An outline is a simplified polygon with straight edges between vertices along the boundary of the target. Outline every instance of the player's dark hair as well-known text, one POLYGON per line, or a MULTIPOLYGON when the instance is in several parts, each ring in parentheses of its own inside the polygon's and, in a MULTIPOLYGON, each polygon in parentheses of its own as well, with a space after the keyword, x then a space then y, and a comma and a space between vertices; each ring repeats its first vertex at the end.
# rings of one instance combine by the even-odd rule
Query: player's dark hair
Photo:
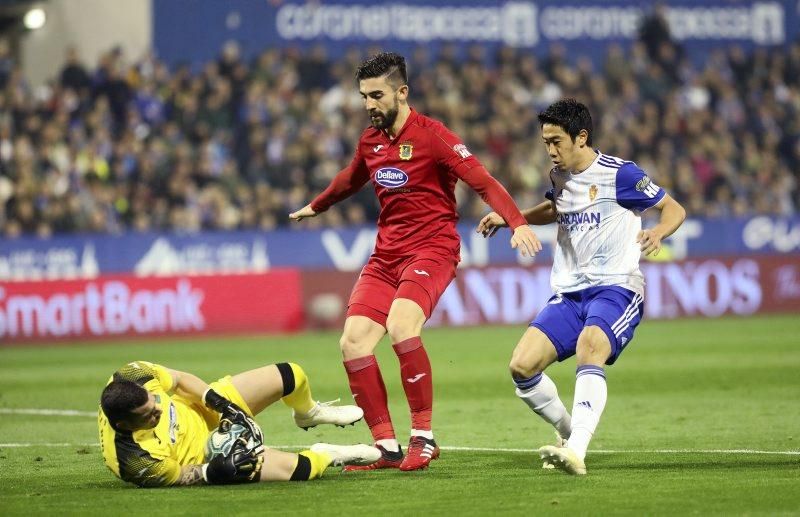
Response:
POLYGON ((369 78, 381 77, 386 76, 388 82, 397 87, 407 84, 407 75, 405 58, 397 53, 388 52, 384 52, 375 55, 362 63, 358 68, 356 74, 357 81, 369 78))
POLYGON ((587 141, 587 145, 592 146, 592 141, 593 125, 591 115, 587 107, 583 104, 572 98, 560 100, 552 104, 546 109, 538 114, 538 119, 541 127, 545 124, 551 124, 561 127, 571 138, 574 142, 580 131, 584 129, 588 132, 587 141))
POLYGON ((148 399, 148 394, 147 390, 135 382, 127 380, 114 380, 103 389, 100 402, 102 410, 108 419, 111 425, 116 429, 118 423, 128 420, 133 410, 140 407, 146 403, 148 399))

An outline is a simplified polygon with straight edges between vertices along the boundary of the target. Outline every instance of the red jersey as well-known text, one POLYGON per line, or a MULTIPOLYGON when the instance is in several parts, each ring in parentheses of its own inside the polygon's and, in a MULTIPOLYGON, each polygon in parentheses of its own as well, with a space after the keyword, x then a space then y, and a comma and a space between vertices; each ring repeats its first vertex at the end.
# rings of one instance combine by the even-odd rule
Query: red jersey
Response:
POLYGON ((412 109, 406 123, 394 138, 389 138, 384 131, 371 127, 362 133, 354 156, 350 164, 336 176, 327 189, 311 202, 311 209, 319 213, 356 192, 368 181, 372 181, 380 206, 375 254, 411 255, 423 250, 455 255, 460 254, 460 237, 455 227, 459 217, 456 209, 455 186, 459 179, 463 180, 514 228, 527 223, 505 188, 492 177, 455 134, 440 122, 420 114, 412 109))

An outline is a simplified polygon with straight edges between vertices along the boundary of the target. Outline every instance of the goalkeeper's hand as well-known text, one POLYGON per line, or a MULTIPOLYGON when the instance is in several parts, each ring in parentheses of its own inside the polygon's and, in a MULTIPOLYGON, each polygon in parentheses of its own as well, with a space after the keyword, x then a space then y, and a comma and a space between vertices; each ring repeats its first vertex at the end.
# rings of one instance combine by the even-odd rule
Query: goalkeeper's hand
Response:
POLYGON ((259 443, 263 442, 263 436, 260 428, 250 416, 240 407, 222 396, 212 389, 208 388, 203 397, 204 402, 208 407, 221 413, 221 420, 228 420, 232 423, 244 426, 254 438, 259 443))
POLYGON ((259 481, 264 458, 264 446, 258 441, 254 447, 248 447, 248 439, 243 434, 234 444, 228 456, 219 455, 203 466, 203 477, 207 484, 239 484, 259 481))

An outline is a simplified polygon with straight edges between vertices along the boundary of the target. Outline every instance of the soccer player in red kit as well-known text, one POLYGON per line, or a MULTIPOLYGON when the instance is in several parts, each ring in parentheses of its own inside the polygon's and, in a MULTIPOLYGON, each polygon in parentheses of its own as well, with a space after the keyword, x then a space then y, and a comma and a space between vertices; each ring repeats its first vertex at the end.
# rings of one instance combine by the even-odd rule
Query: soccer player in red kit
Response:
POLYGON ((407 102, 409 91, 404 57, 394 53, 381 53, 362 63, 357 72, 360 93, 372 124, 363 132, 351 163, 336 176, 328 187, 308 205, 289 215, 295 220, 312 217, 358 191, 368 181, 372 182, 381 207, 375 249, 352 291, 340 345, 354 401, 364 410, 365 419, 382 456, 376 463, 365 467, 351 467, 347 470, 396 468, 406 471, 422 469, 439 456, 439 449, 434 440, 431 425, 433 393, 431 366, 420 336, 422 328, 443 292, 455 275, 460 256, 460 238, 456 228, 458 218, 454 191, 457 180, 462 179, 508 222, 513 231, 511 246, 527 256, 541 250, 540 243, 506 190, 496 181, 458 138, 442 124, 411 109, 407 102), (387 331, 399 360, 402 382, 411 412, 411 437, 405 458, 397 440, 388 409, 386 388, 373 351, 387 331))

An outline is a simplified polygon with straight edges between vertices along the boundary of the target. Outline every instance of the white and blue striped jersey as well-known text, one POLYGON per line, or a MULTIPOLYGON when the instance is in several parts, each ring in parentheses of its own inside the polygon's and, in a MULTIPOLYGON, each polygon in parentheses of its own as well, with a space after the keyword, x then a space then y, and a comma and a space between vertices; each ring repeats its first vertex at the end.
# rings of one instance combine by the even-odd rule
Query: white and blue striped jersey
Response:
POLYGON ((553 187, 546 195, 556 203, 558 231, 550 286, 556 294, 577 291, 596 286, 621 286, 643 296, 644 278, 639 269, 640 247, 636 240, 641 227, 641 212, 657 204, 666 194, 634 163, 597 152, 597 157, 587 169, 576 174, 554 168, 550 174, 553 187))

